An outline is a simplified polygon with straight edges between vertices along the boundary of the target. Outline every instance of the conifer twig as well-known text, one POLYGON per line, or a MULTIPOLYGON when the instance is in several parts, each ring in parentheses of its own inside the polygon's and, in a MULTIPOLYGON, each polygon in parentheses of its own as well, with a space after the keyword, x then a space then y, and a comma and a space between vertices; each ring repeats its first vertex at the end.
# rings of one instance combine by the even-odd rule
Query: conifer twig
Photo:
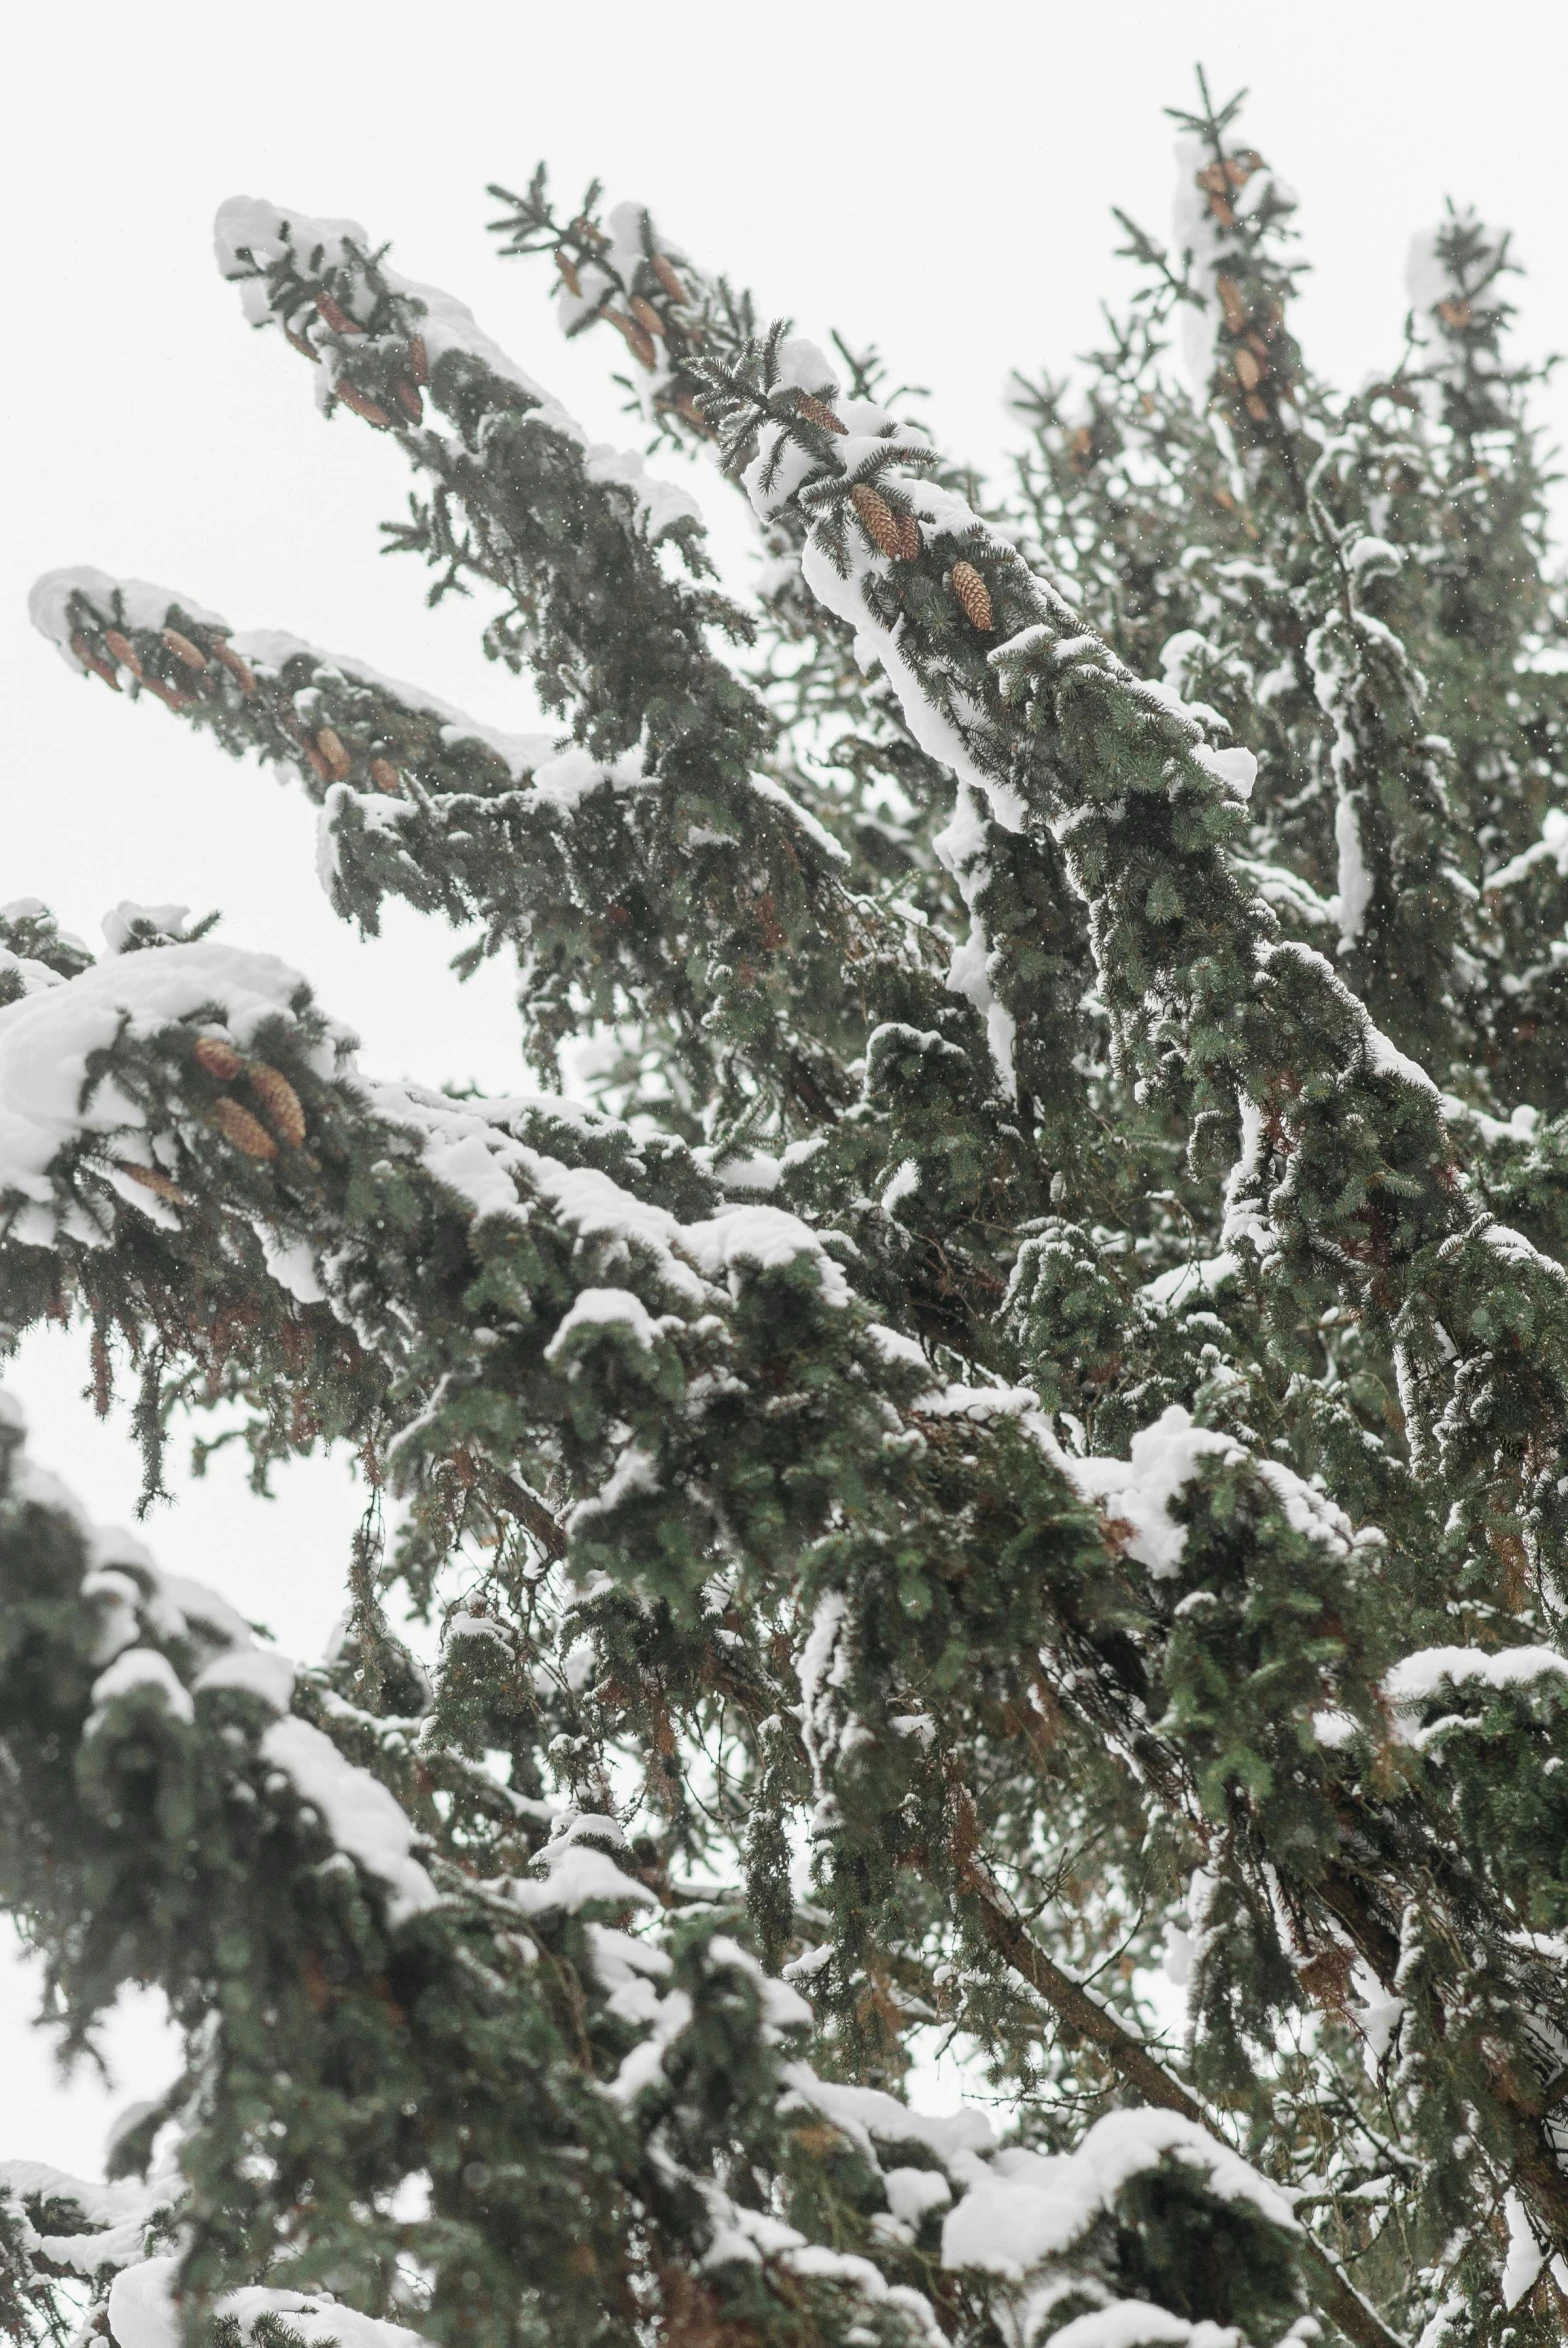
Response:
MULTIPOLYGON (((1143 2043, 1037 1945, 973 1847, 973 1804, 959 1788, 957 1829, 952 1844, 961 1888, 976 1902, 982 1934, 1000 1957, 1048 2003, 1068 2027, 1097 2047, 1123 2079, 1157 2108, 1172 2111, 1215 2135, 1221 2134, 1210 2114, 1143 2043)), ((1296 2240, 1297 2253, 1328 2315, 1358 2348, 1405 2348, 1403 2344, 1351 2284, 1337 2261, 1303 2229, 1296 2240)))

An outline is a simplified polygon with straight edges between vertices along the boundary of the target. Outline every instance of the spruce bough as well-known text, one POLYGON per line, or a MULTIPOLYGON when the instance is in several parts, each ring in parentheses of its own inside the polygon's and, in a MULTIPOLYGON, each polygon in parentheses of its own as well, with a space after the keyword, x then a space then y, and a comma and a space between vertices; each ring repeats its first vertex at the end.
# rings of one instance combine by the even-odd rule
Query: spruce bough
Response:
POLYGON ((349 656, 229 623, 180 591, 73 569, 39 582, 33 616, 76 671, 291 772, 320 807, 320 871, 338 912, 371 933, 391 895, 466 931, 459 967, 511 952, 534 1094, 493 1101, 370 1079, 301 974, 150 908, 120 907, 97 959, 32 899, 0 911, 0 1316, 80 1326, 101 1401, 130 1376, 151 1499, 171 1426, 204 1408, 239 1413, 255 1466, 348 1445, 367 1485, 344 1634, 324 1664, 296 1666, 127 1536, 102 1534, 0 1419, 0 1893, 40 1950, 73 2046, 133 1980, 163 1989, 187 2047, 183 2076, 118 2136, 106 2185, 15 2162, 0 2174, 0 2295, 19 2337, 285 2342, 1027 2348, 1556 2338, 1568 2297, 1568 1272, 1568 605, 1551 564, 1529 371, 1508 356, 1508 239, 1457 212, 1416 246, 1403 351, 1353 396, 1318 381, 1293 331, 1293 200, 1203 87, 1182 117, 1180 250, 1125 222, 1140 286, 1078 387, 1019 381, 1016 478, 989 488, 936 449, 872 354, 826 356, 674 245, 640 206, 557 213, 542 169, 496 223, 507 253, 549 255, 562 324, 601 337, 652 443, 706 453, 750 501, 765 561, 747 601, 718 582, 693 497, 584 433, 447 295, 403 281, 360 230, 237 198, 219 213, 218 257, 252 324, 287 336, 327 411, 397 439, 417 486, 389 540, 489 606, 485 649, 532 680, 553 732, 503 736, 349 656), (992 2108, 923 2113, 905 2075, 935 2034, 955 2044, 992 2108), (428 1670, 389 1627, 393 1590, 435 1627, 428 1670))

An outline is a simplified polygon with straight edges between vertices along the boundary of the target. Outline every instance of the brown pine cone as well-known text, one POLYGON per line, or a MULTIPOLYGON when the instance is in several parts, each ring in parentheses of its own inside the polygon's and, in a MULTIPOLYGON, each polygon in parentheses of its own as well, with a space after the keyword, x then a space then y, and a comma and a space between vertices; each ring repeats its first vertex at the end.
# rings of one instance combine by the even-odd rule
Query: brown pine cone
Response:
POLYGON ((196 671, 205 671, 209 665, 207 655, 187 637, 171 627, 166 627, 162 632, 163 641, 168 648, 186 666, 196 671))
POLYGON ((606 308, 601 314, 621 332, 629 347, 648 371, 654 371, 656 367, 656 355, 651 337, 631 316, 611 308, 606 308))
POLYGON ((213 1120, 227 1141, 244 1154, 262 1160, 270 1160, 278 1155, 278 1144, 270 1132, 243 1106, 225 1095, 214 1105, 213 1120))
POLYGON ((257 680, 248 663, 221 638, 214 642, 214 655, 220 663, 234 675, 245 697, 253 697, 257 690, 257 680))
POLYGON ((306 1126, 302 1105, 293 1086, 281 1072, 264 1063, 251 1063, 248 1072, 249 1081, 262 1103, 274 1128, 290 1146, 297 1147, 303 1142, 306 1126))
POLYGON ((900 533, 899 558, 910 562, 917 559, 921 551, 922 541, 918 522, 912 513, 900 513, 895 510, 894 518, 900 533))
POLYGON ((954 564, 950 578, 950 585, 954 596, 972 626, 980 633, 992 632, 994 624, 991 596, 984 580, 976 568, 965 559, 954 564))
POLYGON ((110 652, 119 663, 126 668, 140 681, 143 677, 142 664, 130 640, 118 629, 105 630, 105 641, 110 652))
POLYGON ((201 1067, 209 1074, 220 1081, 231 1081, 240 1074, 245 1062, 229 1043, 218 1037, 203 1035, 197 1038, 194 1048, 194 1056, 201 1067))
POLYGON ((416 425, 422 421, 423 405, 420 391, 410 378, 399 376, 394 383, 394 393, 409 422, 416 425))
POLYGON ((377 789, 389 795, 400 794, 400 778, 396 767, 384 757, 377 756, 370 763, 370 776, 377 789))
POLYGON ((1216 280, 1216 291, 1227 326, 1233 334, 1239 335, 1245 331, 1248 321, 1248 310, 1237 281, 1228 275, 1220 274, 1216 280))
POLYGON ((416 386, 425 386, 428 381, 428 366, 426 344, 423 335, 415 334, 409 340, 409 372, 411 379, 416 386))
POLYGON ((899 520, 881 493, 865 483, 856 483, 849 492, 850 502, 868 536, 883 555, 896 559, 901 556, 904 544, 904 534, 899 520))
POLYGON ((352 760, 340 737, 332 727, 320 728, 315 737, 316 747, 326 765, 331 780, 338 781, 346 778, 351 770, 352 760))
POLYGON ((388 412, 364 393, 347 377, 339 376, 333 386, 334 396, 376 429, 389 429, 393 420, 388 412))
POLYGON ((650 336, 665 339, 665 324, 654 306, 639 294, 630 297, 629 306, 632 315, 650 336))
POLYGON ((828 405, 809 394, 802 392, 797 395, 797 412, 805 419, 835 435, 847 435, 848 428, 828 405))
POLYGON ((315 302, 318 311, 330 328, 337 333, 355 335, 363 334, 366 330, 347 314, 330 294, 323 290, 316 293, 315 302))
POLYGON ((117 1170, 162 1198, 178 1205, 187 1205, 189 1201, 185 1193, 167 1176, 157 1169, 123 1161, 117 1161, 117 1170))
POLYGON ((121 690, 117 672, 113 666, 101 659, 81 632, 77 630, 70 639, 70 649, 80 662, 117 692, 121 690))
POLYGON ((161 701, 172 711, 178 712, 193 705, 198 696, 179 689, 150 674, 142 678, 142 687, 161 701))
POLYGON ((574 298, 580 299, 582 294, 581 282, 575 263, 563 248, 557 247, 554 256, 558 270, 568 289, 574 298))
POLYGON ((660 254, 652 256, 650 264, 662 287, 672 302, 678 306, 686 306, 688 297, 681 280, 668 260, 660 254))

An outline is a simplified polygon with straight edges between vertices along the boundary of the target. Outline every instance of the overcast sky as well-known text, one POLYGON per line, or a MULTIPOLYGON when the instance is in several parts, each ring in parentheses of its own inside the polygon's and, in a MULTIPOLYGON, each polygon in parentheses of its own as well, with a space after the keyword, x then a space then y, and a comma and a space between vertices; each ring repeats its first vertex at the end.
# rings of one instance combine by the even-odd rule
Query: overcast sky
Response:
MULTIPOLYGON (((0 643, 9 725, 1 899, 36 893, 95 945, 101 913, 122 898, 224 909, 223 938, 280 952, 310 976, 377 1072, 520 1085, 505 969, 458 988, 445 969, 453 938, 394 909, 383 941, 364 947, 334 919, 312 876, 312 813, 300 795, 199 745, 150 701, 135 710, 73 676, 26 624, 27 587, 41 569, 81 561, 181 588, 240 627, 276 625, 365 658, 514 730, 533 721, 527 693, 478 653, 479 615, 455 600, 430 615, 415 564, 378 556, 376 523, 400 510, 407 486, 399 453, 348 417, 322 425, 306 370, 275 335, 250 335, 210 259, 212 213, 234 191, 362 221, 409 275, 447 286, 600 436, 625 440, 601 335, 567 348, 553 329, 543 266, 493 258, 485 182, 520 185, 542 155, 570 199, 590 176, 650 206, 673 240, 823 341, 830 326, 880 345, 901 377, 932 386, 930 414, 945 444, 992 465, 1009 445, 1002 393, 1010 367, 1067 369, 1127 282, 1110 205, 1167 234, 1173 181, 1167 105, 1188 102, 1199 58, 1218 93, 1249 86, 1248 135, 1295 186, 1312 264, 1297 327, 1317 370, 1358 380, 1398 355, 1408 241, 1453 195, 1517 231, 1521 344, 1534 353, 1568 342, 1561 110, 1567 40, 1548 6, 1317 0, 1311 8, 1151 0, 735 9, 449 1, 437 10, 284 0, 246 9, 77 3, 20 13, 6 52, 12 90, 1 166, 10 231, 0 643)), ((291 1470, 270 1507, 218 1472, 147 1528, 164 1562, 218 1586, 297 1654, 316 1655, 337 1612, 354 1497, 344 1469, 316 1462, 291 1470)), ((146 1999, 109 2034, 112 2081, 60 2083, 30 2017, 37 1986, 0 1929, 0 2151, 97 2172, 112 2112, 159 2085, 169 2057, 146 1999)), ((137 1482, 123 1421, 99 1427, 81 1401, 81 1345, 30 1340, 9 1381, 30 1413, 36 1450, 106 1519, 128 1518, 137 1482)), ((1568 386, 1543 402, 1555 439, 1568 438, 1568 386)))

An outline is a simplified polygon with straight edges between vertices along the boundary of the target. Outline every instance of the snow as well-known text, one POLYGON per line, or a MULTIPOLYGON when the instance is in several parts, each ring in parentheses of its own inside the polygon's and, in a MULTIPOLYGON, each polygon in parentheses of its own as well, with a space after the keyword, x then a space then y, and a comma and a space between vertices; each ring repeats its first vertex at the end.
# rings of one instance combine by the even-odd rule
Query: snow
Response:
MULTIPOLYGON (((402 277, 382 261, 379 268, 390 291, 414 310, 432 372, 443 357, 455 351, 476 360, 498 378, 522 391, 531 403, 527 420, 580 447, 588 480, 629 490, 652 540, 685 519, 700 519, 701 508, 689 491, 648 475, 642 455, 588 442, 582 427, 478 325, 470 309, 440 288, 402 277)), ((281 258, 291 245, 303 265, 320 244, 323 270, 343 269, 357 277, 361 268, 350 247, 363 255, 371 249, 363 227, 351 220, 319 219, 286 211, 265 200, 236 195, 220 206, 215 223, 215 253, 221 275, 234 280, 245 266, 240 250, 247 247, 262 266, 281 258)), ((241 280, 239 287, 244 314, 254 326, 269 323, 274 318, 265 285, 260 279, 241 280)), ((331 371, 338 355, 331 345, 321 345, 319 355, 331 371)))
POLYGON ((922 1372, 928 1371, 929 1366, 921 1346, 914 1340, 882 1324, 868 1323, 865 1334, 885 1360, 914 1368, 922 1372))
POLYGON ((143 904, 130 900, 123 900, 102 917, 101 926, 109 954, 119 954, 134 947, 137 924, 148 924, 154 930, 176 938, 180 937, 191 909, 188 905, 175 903, 143 904))
POLYGON ((1529 1685, 1553 1673, 1568 1679, 1568 1658, 1551 1648, 1535 1646, 1484 1650, 1479 1648, 1451 1646, 1422 1649, 1403 1658, 1386 1673, 1381 1687, 1388 1701, 1399 1708, 1412 1708, 1436 1695, 1445 1682, 1456 1688, 1477 1683, 1495 1690, 1529 1685))
POLYGON ((540 1859, 548 1871, 545 1880, 513 1879, 509 1887, 509 1898, 526 1916, 579 1912, 585 1905, 601 1903, 620 1909, 632 1907, 657 1908, 657 1897, 648 1886, 623 1872, 608 1854, 589 1845, 563 1843, 548 1845, 540 1859))
MULTIPOLYGON (((364 2315, 324 2292, 308 2296, 295 2291, 249 2285, 223 2295, 214 2304, 213 2315, 234 2320, 244 2341, 251 2340, 259 2318, 282 2319, 287 2330, 317 2348, 411 2348, 430 2348, 422 2336, 401 2325, 364 2315)), ((174 2296, 179 2263, 171 2256, 147 2260, 116 2277, 108 2298, 108 2326, 118 2348, 182 2348, 186 2337, 184 2318, 174 2296)))
POLYGON ((1417 331, 1430 334, 1430 322, 1426 314, 1453 292, 1453 279, 1440 253, 1440 242, 1446 230, 1443 223, 1416 231, 1409 245, 1405 268, 1405 285, 1411 308, 1416 313, 1417 331))
POLYGON ((1486 876, 1483 882, 1483 892, 1501 891, 1515 886, 1540 864, 1547 861, 1555 864, 1559 878, 1568 879, 1568 812, 1556 807, 1547 809, 1543 817, 1540 838, 1528 848, 1486 876))
POLYGON ((91 2231, 70 2235, 32 2236, 32 2246, 53 2262, 89 2276, 106 2267, 124 2267, 143 2258, 147 2225, 155 2214, 177 2196, 183 2181, 169 2168, 159 2168, 147 2178, 108 2182, 82 2179, 40 2162, 12 2159, 0 2163, 0 2195, 9 2195, 18 2206, 29 2199, 74 2203, 91 2231))
POLYGON ((740 1295, 740 1272, 745 1269, 772 1270, 806 1257, 813 1261, 823 1301, 832 1306, 847 1306, 851 1296, 843 1271, 826 1252, 818 1235, 788 1211, 762 1205, 737 1206, 708 1221, 679 1228, 682 1245, 709 1280, 727 1279, 731 1295, 740 1295))
POLYGON ((1240 1271, 1240 1260, 1228 1251, 1211 1258, 1190 1260, 1165 1272, 1143 1286, 1138 1293, 1148 1306, 1160 1310, 1170 1309, 1179 1303, 1190 1303, 1196 1296, 1214 1293, 1240 1271))
POLYGON ((262 629, 230 633, 226 622, 181 591, 139 580, 113 577, 87 565, 50 571, 36 582, 28 602, 33 624, 58 647, 73 669, 81 666, 70 649, 66 606, 71 592, 80 591, 99 611, 111 612, 116 592, 121 596, 127 626, 139 630, 162 630, 176 605, 186 616, 226 635, 231 646, 260 677, 277 677, 289 661, 300 658, 439 721, 443 740, 450 746, 468 740, 478 741, 501 759, 514 781, 521 781, 555 754, 557 737, 546 734, 514 735, 485 725, 422 687, 390 677, 357 656, 330 651, 284 630, 262 629))
POLYGON ((1336 803, 1334 829, 1338 860, 1337 873, 1337 907, 1342 946, 1354 943, 1361 935, 1373 892, 1373 881, 1363 853, 1357 800, 1352 794, 1341 795, 1336 803))
POLYGON ((1050 2335, 1053 2343, 1062 2343, 1064 2348, 1168 2348, 1235 2348, 1236 2330, 1207 2320, 1192 2322, 1163 2307, 1144 2300, 1122 2300, 1073 2319, 1050 2335))
POLYGON ((1221 783, 1228 795, 1240 805, 1250 802, 1257 774, 1257 758, 1252 752, 1240 746, 1214 750, 1202 741, 1194 744, 1192 754, 1199 765, 1221 783))
MULTIPOLYGON (((507 1883, 508 1897, 525 1914, 576 1913, 589 1903, 605 1903, 620 1908, 657 1908, 659 1903, 648 1886, 621 1871, 611 1854, 598 1846, 607 1842, 619 1850, 625 1850, 625 1835, 617 1819, 605 1814, 570 1812, 557 1819, 550 1841, 534 1862, 545 1870, 544 1879, 514 1878, 507 1883)), ((613 1943, 594 1944, 614 1952, 628 1937, 619 1934, 613 1943)), ((662 1970, 655 1958, 645 1970, 662 1970)))
POLYGON ((1504 2210, 1508 2232, 1508 2248, 1499 2288, 1505 2310, 1512 2311, 1533 2287, 1549 2254, 1538 2239, 1523 2203, 1517 2193, 1510 2189, 1504 2195, 1504 2210))
POLYGON ((1154 1424, 1132 1436, 1129 1461, 1103 1458, 1066 1459, 1067 1472, 1084 1497, 1099 1503, 1108 1517, 1132 1526, 1127 1553, 1147 1566, 1155 1578, 1168 1578, 1178 1571, 1186 1540, 1186 1528, 1172 1521, 1169 1507, 1207 1458, 1217 1458, 1227 1465, 1238 1464, 1249 1455, 1232 1438, 1194 1425, 1187 1409, 1173 1403, 1154 1424))
POLYGON ((852 862, 848 853, 814 816, 804 808, 779 784, 763 774, 751 774, 748 779, 752 793, 783 811, 794 826, 806 835, 830 862, 846 867, 852 862))
POLYGON ((1016 1020, 994 995, 989 972, 991 945, 976 903, 991 878, 984 823, 974 789, 960 780, 952 817, 932 841, 935 854, 956 882, 971 919, 968 939, 953 946, 945 986, 968 1000, 985 1020, 990 1055, 1007 1099, 1016 1100, 1016 1020))
POLYGON ((260 1741, 262 1757, 287 1776, 302 1800, 317 1809, 332 1841, 389 1890, 388 1913, 395 1924, 434 1905, 438 1896, 426 1870, 413 1856, 414 1828, 393 1795, 371 1773, 348 1762, 326 1735, 307 1722, 291 1716, 272 1723, 260 1741))
POLYGON ((422 687, 390 677, 357 656, 331 651, 283 630, 252 630, 231 636, 231 646, 259 676, 277 676, 291 658, 304 657, 315 667, 336 670, 347 680, 440 721, 441 739, 449 747, 475 740, 501 759, 513 781, 520 782, 555 754, 557 736, 546 734, 515 735, 486 725, 422 687))
MULTIPOLYGON (((265 1020, 289 1013, 309 991, 299 974, 274 955, 253 953, 206 940, 105 959, 65 983, 0 1007, 0 1195, 10 1193, 47 1208, 54 1202, 49 1170, 63 1148, 84 1134, 134 1137, 144 1159, 145 1112, 108 1077, 83 1101, 89 1056, 112 1045, 122 1031, 133 1039, 151 1037, 175 1021, 218 1020, 242 1050, 265 1020)), ((18 1224, 13 1235, 44 1244, 54 1238, 53 1215, 42 1224, 18 1224)), ((75 1233, 90 1243, 107 1235, 88 1227, 75 1233)), ((349 1041, 343 1030, 334 1031, 340 1051, 349 1041)))
POLYGON ((194 1720, 193 1699, 166 1657, 156 1649, 138 1646, 125 1649, 94 1683, 91 1693, 92 1711, 85 1733, 92 1734, 105 1707, 122 1697, 144 1690, 156 1693, 171 1716, 188 1723, 194 1720))
POLYGON ((906 2225, 917 2226, 927 2212, 948 2206, 952 2199, 952 2189, 945 2176, 934 2170, 903 2167, 896 2167, 883 2173, 883 2183, 889 2209, 893 2216, 906 2225))
POLYGON ((124 625, 134 630, 160 630, 165 626, 170 605, 177 601, 189 619, 221 630, 224 622, 189 597, 177 597, 158 585, 128 577, 113 577, 90 566, 68 566, 49 571, 38 578, 28 596, 30 622, 57 647, 70 668, 86 673, 70 646, 71 628, 66 611, 72 593, 81 592, 96 608, 112 614, 116 592, 120 597, 124 625))
POLYGON ((1110 2209, 1127 2182, 1169 2159, 1202 2174, 1210 2191, 1221 2201, 1246 2206, 1287 2232, 1297 2228, 1286 2198, 1245 2161, 1192 2120, 1168 2111, 1140 2108, 1110 2112, 1093 2126, 1070 2154, 1046 2155, 1015 2147, 1001 2150, 945 2219, 941 2260, 949 2268, 974 2267, 1018 2281, 1043 2259, 1063 2254, 1110 2209))
POLYGON ((981 2156, 995 2149, 994 2129, 985 2113, 969 2105, 943 2115, 924 2114, 884 2091, 821 2080, 806 2063, 784 2065, 780 2075, 788 2092, 780 2110, 805 2107, 816 2111, 874 2158, 872 2147, 921 2145, 941 2162, 949 2175, 962 2181, 977 2180, 986 2174, 981 2156))
POLYGON ((552 757, 536 768, 532 779, 535 796, 558 807, 563 813, 575 813, 585 798, 598 789, 639 785, 644 779, 640 760, 630 754, 608 764, 591 756, 585 749, 573 748, 552 757))
POLYGON ((643 1349, 651 1351, 661 1335, 660 1324, 650 1316, 640 1299, 627 1290, 616 1288, 592 1288, 581 1291, 559 1324, 544 1353, 546 1361, 557 1362, 574 1332, 584 1327, 613 1325, 625 1329, 643 1349))
POLYGON ((530 1215, 518 1183, 547 1203, 561 1224, 604 1250, 599 1269, 641 1261, 670 1294, 703 1310, 715 1301, 710 1282, 726 1281, 731 1296, 739 1294, 744 1270, 774 1270, 803 1257, 812 1263, 824 1302, 837 1306, 849 1302, 848 1284, 817 1233, 788 1211, 760 1204, 739 1204, 696 1224, 684 1225, 666 1209, 639 1199, 598 1168, 572 1167, 515 1138, 506 1121, 527 1102, 459 1103, 418 1088, 378 1082, 363 1087, 380 1114, 418 1134, 425 1168, 463 1201, 478 1222, 493 1215, 525 1224, 530 1215))
POLYGON ((1342 1555, 1382 1537, 1374 1531, 1355 1532, 1342 1509, 1321 1489, 1278 1461, 1255 1456, 1230 1436, 1195 1425, 1185 1407, 1173 1404, 1151 1425, 1132 1436, 1129 1459, 1078 1457, 1056 1450, 1058 1465, 1083 1496, 1099 1505, 1108 1519, 1131 1528, 1125 1551, 1159 1579, 1175 1576, 1184 1553, 1187 1528, 1172 1519, 1171 1507, 1208 1457, 1230 1466, 1249 1462, 1296 1532, 1342 1555))
POLYGON ((255 1697, 277 1714, 286 1714, 292 1701, 297 1669, 290 1659, 274 1650, 254 1646, 230 1649, 205 1665, 192 1683, 195 1695, 218 1690, 236 1690, 255 1697))

